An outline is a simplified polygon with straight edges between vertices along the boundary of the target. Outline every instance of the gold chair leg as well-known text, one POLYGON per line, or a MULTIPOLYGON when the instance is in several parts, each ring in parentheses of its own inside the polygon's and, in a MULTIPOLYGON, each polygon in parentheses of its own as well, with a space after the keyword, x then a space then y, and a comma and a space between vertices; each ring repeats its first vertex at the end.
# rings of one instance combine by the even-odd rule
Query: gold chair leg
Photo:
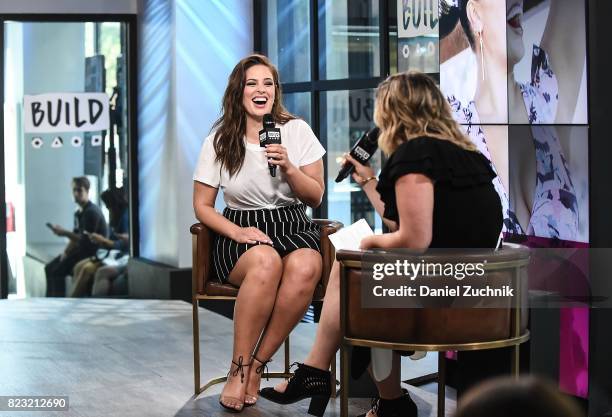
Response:
POLYGON ((349 362, 348 355, 346 351, 346 347, 342 344, 340 348, 341 366, 341 383, 340 392, 341 396, 340 405, 340 417, 348 417, 348 401, 349 379, 349 362))
POLYGON ((445 352, 438 352, 438 396, 437 400, 438 406, 437 417, 445 417, 445 382, 446 372, 445 352))
POLYGON ((519 378, 520 370, 520 344, 519 346, 518 344, 513 347, 513 351, 511 364, 512 370, 511 368, 512 375, 514 379, 518 379, 519 378))
POLYGON ((335 354, 332 360, 330 369, 331 379, 330 377, 331 381, 330 380, 331 386, 331 398, 335 398, 337 397, 336 376, 336 359, 335 354))
POLYGON ((284 343, 284 365, 285 367, 284 371, 287 375, 290 371, 290 339, 289 335, 288 335, 284 343))
POLYGON ((193 317, 193 341, 194 363, 194 394, 197 396, 200 392, 200 349, 199 326, 199 320, 198 301, 195 297, 192 299, 193 317))

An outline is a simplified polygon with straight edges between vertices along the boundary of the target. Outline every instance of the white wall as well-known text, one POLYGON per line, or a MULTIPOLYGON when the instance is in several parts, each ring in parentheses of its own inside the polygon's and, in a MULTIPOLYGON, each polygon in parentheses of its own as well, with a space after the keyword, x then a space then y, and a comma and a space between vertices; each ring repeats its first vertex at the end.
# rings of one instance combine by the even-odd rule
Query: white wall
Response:
POLYGON ((253 51, 252 2, 245 0, 206 1, 184 0, 141 0, 138 6, 141 13, 140 25, 139 112, 139 159, 140 255, 145 258, 178 267, 191 267, 191 238, 189 227, 195 220, 192 207, 193 171, 203 139, 208 135, 211 125, 219 115, 221 99, 230 71, 241 58, 253 51))
POLYGON ((133 14, 137 13, 137 0, 0 0, 0 13, 47 13, 51 14, 56 13, 63 13, 67 14, 74 13, 82 14, 89 13, 94 14, 98 13, 103 14, 133 14))
POLYGON ((171 0, 144 0, 140 6, 139 48, 138 123, 138 146, 140 255, 145 258, 168 264, 176 264, 178 259, 175 208, 173 204, 176 198, 171 177, 173 171, 167 164, 172 161, 173 146, 172 142, 174 127, 174 49, 174 18, 171 0))

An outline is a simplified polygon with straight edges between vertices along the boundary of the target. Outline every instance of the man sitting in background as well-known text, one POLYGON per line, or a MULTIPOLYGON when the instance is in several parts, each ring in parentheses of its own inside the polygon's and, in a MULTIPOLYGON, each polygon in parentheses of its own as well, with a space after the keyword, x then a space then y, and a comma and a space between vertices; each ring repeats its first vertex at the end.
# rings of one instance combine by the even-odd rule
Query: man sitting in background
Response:
POLYGON ((72 191, 75 202, 80 206, 74 214, 74 227, 72 233, 60 226, 47 224, 57 236, 67 237, 69 241, 64 251, 45 266, 47 289, 47 297, 65 297, 65 277, 71 273, 75 264, 85 258, 95 255, 98 246, 90 240, 88 234, 95 233, 105 236, 107 235, 107 224, 99 207, 89 201, 89 195, 90 181, 85 177, 75 177, 72 181, 72 191))

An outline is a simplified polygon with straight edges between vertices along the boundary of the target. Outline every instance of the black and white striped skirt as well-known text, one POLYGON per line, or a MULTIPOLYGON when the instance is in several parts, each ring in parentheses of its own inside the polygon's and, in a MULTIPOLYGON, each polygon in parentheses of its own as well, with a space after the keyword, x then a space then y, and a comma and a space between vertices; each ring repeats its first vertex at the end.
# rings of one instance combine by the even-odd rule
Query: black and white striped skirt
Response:
MULTIPOLYGON (((320 227, 307 216, 305 205, 299 204, 273 209, 246 210, 224 209, 223 216, 240 227, 256 227, 270 237, 273 243, 273 248, 283 257, 297 249, 308 248, 320 251, 320 227)), ((227 282, 229 274, 242 254, 252 247, 260 244, 239 243, 223 235, 216 235, 214 241, 214 249, 213 262, 217 278, 223 283, 227 282)))

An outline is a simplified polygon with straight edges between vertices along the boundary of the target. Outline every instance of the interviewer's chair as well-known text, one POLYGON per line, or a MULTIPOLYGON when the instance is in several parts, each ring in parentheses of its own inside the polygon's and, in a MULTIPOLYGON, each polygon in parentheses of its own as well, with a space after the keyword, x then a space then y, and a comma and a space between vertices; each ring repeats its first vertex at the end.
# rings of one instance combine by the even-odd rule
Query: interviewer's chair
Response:
MULTIPOLYGON (((198 395, 213 385, 226 381, 227 377, 223 376, 211 379, 202 386, 200 384, 200 350, 198 300, 236 300, 238 288, 230 284, 222 284, 215 278, 214 269, 212 265, 212 242, 213 234, 204 224, 198 223, 191 226, 190 230, 192 234, 192 255, 193 259, 192 280, 193 330, 194 354, 194 379, 195 395, 198 395)), ((319 219, 312 220, 321 227, 320 243, 322 258, 322 269, 321 278, 314 292, 313 301, 321 301, 324 297, 329 275, 334 259, 334 250, 328 237, 343 226, 341 222, 319 219)), ((289 351, 289 336, 284 342, 284 371, 264 373, 261 377, 274 378, 291 378, 289 351)), ((335 363, 332 363, 332 392, 335 397, 335 363)))
MULTIPOLYGON (((366 258, 362 258, 366 252, 338 251, 336 258, 340 263, 340 306, 342 336, 341 345, 341 417, 347 416, 348 390, 344 388, 349 379, 347 346, 375 347, 404 351, 438 351, 438 417, 444 417, 445 399, 445 351, 454 351, 489 349, 513 346, 514 350, 512 361, 512 374, 519 375, 519 345, 530 339, 527 327, 527 314, 523 313, 527 306, 527 266, 529 262, 529 249, 520 245, 504 244, 503 248, 496 251, 486 250, 458 255, 429 254, 419 255, 398 254, 391 257, 387 254, 368 251, 366 258), (458 300, 451 297, 436 298, 436 308, 432 308, 430 304, 424 308, 363 308, 361 288, 363 279, 362 268, 385 259, 396 259, 418 264, 422 258, 427 263, 455 264, 460 263, 484 263, 484 276, 478 278, 482 282, 475 284, 483 288, 490 284, 512 283, 516 293, 512 299, 501 297, 488 304, 491 308, 462 299, 458 300), (461 308, 451 308, 459 302, 461 308)), ((438 279, 438 287, 443 288, 444 280, 427 277, 423 279, 438 279)))

